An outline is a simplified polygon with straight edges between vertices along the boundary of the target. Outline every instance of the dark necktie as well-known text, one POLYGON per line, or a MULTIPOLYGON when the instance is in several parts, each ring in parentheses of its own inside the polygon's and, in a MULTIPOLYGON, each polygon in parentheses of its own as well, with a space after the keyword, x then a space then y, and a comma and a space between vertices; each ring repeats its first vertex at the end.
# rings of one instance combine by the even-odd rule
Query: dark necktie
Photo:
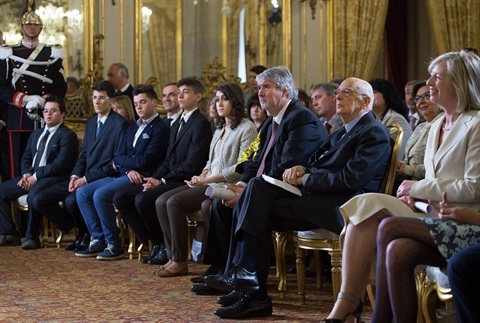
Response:
POLYGON ((115 93, 115 96, 119 96, 123 94, 123 92, 119 90, 118 89, 115 93))
POLYGON ((98 121, 98 124, 96 134, 96 138, 98 138, 98 137, 101 132, 103 125, 104 124, 100 121, 98 121))
POLYGON ((332 126, 327 122, 325 124, 325 129, 327 130, 328 134, 332 134, 331 133, 332 126))
POLYGON ((266 157, 268 154, 273 144, 275 135, 277 131, 278 127, 278 124, 274 121, 272 121, 272 131, 271 136, 266 149, 263 155, 262 160, 257 171, 256 177, 257 176, 259 176, 263 174, 265 169, 265 165, 266 157))
POLYGON ((183 117, 182 117, 180 121, 179 126, 177 133, 177 135, 176 139, 178 139, 179 134, 180 134, 182 127, 185 123, 185 121, 183 117))
POLYGON ((344 136, 346 132, 345 127, 342 127, 342 128, 333 134, 330 143, 331 141, 331 147, 332 147, 337 144, 337 142, 344 136))
POLYGON ((46 143, 50 134, 51 133, 47 130, 45 134, 40 141, 38 147, 37 152, 35 157, 34 170, 38 169, 39 165, 40 162, 44 153, 46 145, 46 143))
POLYGON ((173 118, 167 118, 168 125, 171 127, 173 118))

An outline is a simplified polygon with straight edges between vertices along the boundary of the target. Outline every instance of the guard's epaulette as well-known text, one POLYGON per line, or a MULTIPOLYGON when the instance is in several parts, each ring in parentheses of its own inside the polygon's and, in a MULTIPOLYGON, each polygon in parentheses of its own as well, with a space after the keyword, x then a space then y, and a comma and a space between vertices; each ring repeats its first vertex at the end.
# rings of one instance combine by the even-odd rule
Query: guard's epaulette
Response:
POLYGON ((0 46, 0 59, 2 60, 6 59, 13 54, 12 46, 10 45, 4 45, 0 46))
POLYGON ((51 57, 54 58, 59 58, 63 60, 65 58, 65 54, 63 49, 61 45, 48 45, 46 46, 51 48, 51 57))

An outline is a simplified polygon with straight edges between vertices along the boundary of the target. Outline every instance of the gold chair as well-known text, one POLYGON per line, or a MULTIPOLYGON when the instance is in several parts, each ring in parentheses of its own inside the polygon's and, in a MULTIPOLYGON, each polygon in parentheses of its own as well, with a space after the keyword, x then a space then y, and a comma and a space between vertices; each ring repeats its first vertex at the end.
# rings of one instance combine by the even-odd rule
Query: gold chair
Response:
MULTIPOLYGON (((301 303, 304 304, 305 300, 305 270, 304 258, 305 254, 303 249, 318 251, 321 250, 328 251, 331 257, 332 273, 332 278, 333 296, 335 301, 340 290, 341 282, 341 252, 339 240, 339 235, 321 228, 315 230, 298 232, 296 237, 297 245, 296 255, 297 257, 297 276, 298 288, 301 303)), ((392 193, 396 170, 396 163, 398 158, 398 154, 403 138, 403 129, 399 124, 395 123, 389 127, 390 132, 392 149, 388 165, 379 191, 389 195, 392 193)), ((373 287, 366 288, 373 308, 374 302, 373 287)), ((285 271, 282 271, 280 278, 280 284, 284 286, 286 278, 285 271)), ((320 273, 318 267, 317 269, 317 280, 320 273)), ((285 262, 285 258, 279 260, 285 262)), ((320 281, 316 281, 318 286, 320 281)))
MULTIPOLYGON (((49 246, 49 232, 50 232, 55 243, 58 249, 61 247, 61 242, 63 238, 63 233, 59 230, 57 230, 55 226, 51 223, 50 223, 46 217, 42 217, 42 235, 41 246, 45 247, 45 248, 49 246)), ((26 212, 28 211, 28 207, 27 200, 28 194, 26 194, 21 196, 17 199, 11 203, 11 212, 17 227, 17 231, 19 231, 19 226, 20 222, 16 219, 19 211, 26 212)))
POLYGON ((437 304, 437 299, 445 304, 446 310, 453 311, 453 296, 449 284, 447 274, 441 268, 429 266, 419 266, 420 268, 417 272, 415 277, 416 279, 418 302, 418 309, 417 322, 420 323, 428 322, 437 323, 437 318, 436 312, 437 304))
POLYGON ((187 242, 188 240, 188 260, 192 260, 191 250, 192 252, 193 234, 195 229, 198 228, 203 228, 204 226, 204 221, 203 216, 201 210, 186 215, 187 219, 188 231, 187 242))

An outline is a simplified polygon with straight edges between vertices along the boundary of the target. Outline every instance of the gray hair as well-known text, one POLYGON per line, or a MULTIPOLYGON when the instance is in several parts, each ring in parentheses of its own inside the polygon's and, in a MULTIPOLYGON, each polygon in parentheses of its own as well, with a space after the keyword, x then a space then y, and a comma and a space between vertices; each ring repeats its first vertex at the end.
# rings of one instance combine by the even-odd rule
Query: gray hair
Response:
POLYGON ((480 84, 480 59, 477 55, 472 55, 463 50, 459 52, 451 52, 443 54, 432 60, 429 65, 428 68, 429 73, 432 73, 434 66, 441 62, 445 62, 447 67, 446 76, 452 81, 457 97, 456 111, 460 113, 464 111, 475 110, 480 110, 480 90, 477 85, 480 84))
POLYGON ((118 69, 118 74, 120 74, 123 70, 125 73, 125 75, 128 80, 129 78, 129 74, 128 69, 124 64, 119 62, 120 63, 113 63, 112 66, 116 66, 118 69))
POLYGON ((313 86, 310 92, 311 95, 314 91, 321 90, 327 95, 329 95, 333 94, 334 90, 338 88, 335 84, 329 83, 320 83, 313 86))
POLYGON ((281 91, 287 90, 287 97, 290 99, 298 99, 298 91, 294 82, 293 77, 289 69, 285 66, 279 66, 273 67, 268 69, 261 73, 256 76, 256 81, 262 83, 268 81, 274 83, 281 91))

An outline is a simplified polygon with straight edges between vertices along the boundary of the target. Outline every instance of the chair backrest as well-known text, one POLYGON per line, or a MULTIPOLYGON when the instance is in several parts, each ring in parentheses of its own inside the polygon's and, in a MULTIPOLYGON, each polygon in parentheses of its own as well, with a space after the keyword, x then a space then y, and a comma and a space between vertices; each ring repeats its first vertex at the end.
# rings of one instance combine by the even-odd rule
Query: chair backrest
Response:
POLYGON ((402 143, 404 130, 398 123, 394 123, 388 127, 390 132, 391 142, 391 154, 386 170, 385 174, 382 180, 381 186, 379 191, 386 194, 391 195, 393 189, 395 178, 397 164, 398 154, 402 143))

